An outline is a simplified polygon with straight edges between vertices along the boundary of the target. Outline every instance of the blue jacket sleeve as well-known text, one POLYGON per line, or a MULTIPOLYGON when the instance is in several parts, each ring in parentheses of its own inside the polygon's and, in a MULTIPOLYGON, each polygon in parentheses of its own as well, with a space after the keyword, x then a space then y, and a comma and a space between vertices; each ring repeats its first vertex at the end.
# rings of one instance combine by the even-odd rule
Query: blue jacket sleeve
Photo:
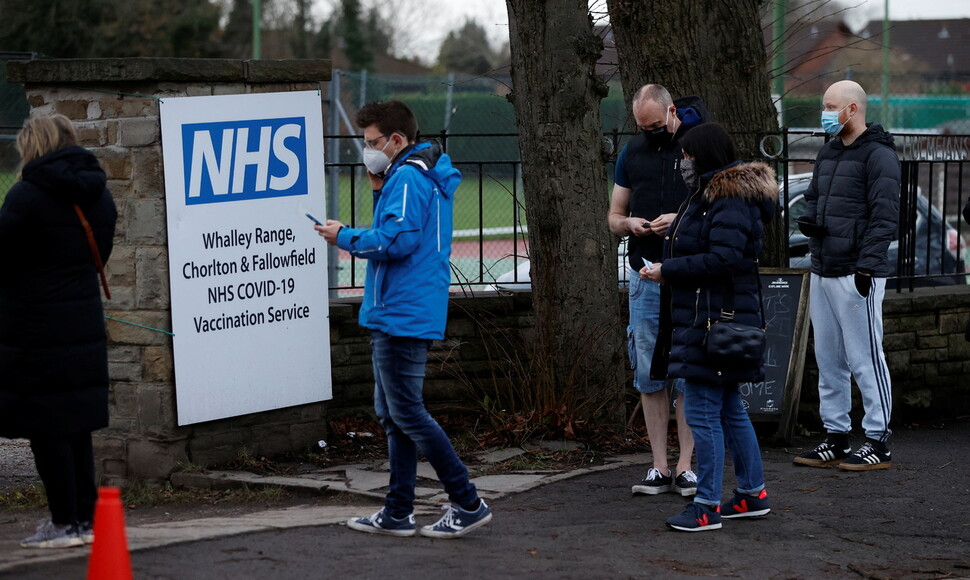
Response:
POLYGON ((380 196, 388 196, 377 207, 372 228, 342 228, 337 237, 337 246, 347 251, 356 257, 375 260, 395 260, 411 254, 419 245, 421 237, 421 230, 426 220, 431 192, 429 180, 416 169, 402 166, 384 186, 380 196))

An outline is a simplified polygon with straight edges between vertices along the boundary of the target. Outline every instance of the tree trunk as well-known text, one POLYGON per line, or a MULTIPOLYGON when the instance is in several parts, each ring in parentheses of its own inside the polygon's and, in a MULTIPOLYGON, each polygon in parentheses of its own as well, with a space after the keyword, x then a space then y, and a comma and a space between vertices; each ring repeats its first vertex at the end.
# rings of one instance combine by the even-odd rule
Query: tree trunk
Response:
MULTIPOLYGON (((712 120, 724 125, 733 135, 739 158, 750 160, 760 158, 759 143, 764 134, 778 131, 777 116, 771 98, 767 58, 760 22, 759 9, 762 0, 701 0, 695 3, 678 0, 607 0, 624 95, 628 107, 636 90, 645 83, 658 83, 665 86, 675 98, 687 95, 699 95, 707 104, 712 120)), ((776 219, 767 233, 763 264, 779 267, 784 256, 784 237, 777 234, 780 223, 776 219)))
POLYGON ((588 418, 605 413, 613 420, 620 419, 622 386, 625 369, 625 340, 619 307, 616 243, 607 228, 608 188, 604 165, 599 106, 607 87, 595 77, 594 68, 603 44, 593 32, 585 0, 506 0, 509 14, 513 91, 511 96, 517 120, 530 243, 531 273, 536 319, 533 381, 549 397, 540 411, 559 413, 574 402, 575 407, 566 411, 588 418))

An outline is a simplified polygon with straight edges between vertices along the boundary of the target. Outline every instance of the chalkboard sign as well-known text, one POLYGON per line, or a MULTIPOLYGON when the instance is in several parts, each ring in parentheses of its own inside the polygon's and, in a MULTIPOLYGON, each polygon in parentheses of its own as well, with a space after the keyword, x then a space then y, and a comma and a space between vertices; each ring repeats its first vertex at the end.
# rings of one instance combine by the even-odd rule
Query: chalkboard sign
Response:
POLYGON ((804 270, 776 268, 763 268, 760 272, 765 315, 767 323, 767 344, 765 356, 765 379, 760 382, 740 384, 742 398, 750 417, 755 421, 779 421, 779 436, 785 441, 789 441, 793 433, 803 371, 807 336, 808 273, 804 270))

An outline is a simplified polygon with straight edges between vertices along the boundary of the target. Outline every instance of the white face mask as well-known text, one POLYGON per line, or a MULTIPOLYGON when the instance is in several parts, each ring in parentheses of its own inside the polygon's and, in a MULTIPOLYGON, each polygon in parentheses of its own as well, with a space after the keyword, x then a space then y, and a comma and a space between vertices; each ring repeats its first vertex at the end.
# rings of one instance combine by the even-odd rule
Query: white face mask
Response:
POLYGON ((382 175, 388 169, 391 164, 391 158, 384 152, 391 141, 389 136, 384 146, 380 151, 371 147, 364 147, 362 154, 362 159, 363 163, 372 174, 377 175, 382 175))

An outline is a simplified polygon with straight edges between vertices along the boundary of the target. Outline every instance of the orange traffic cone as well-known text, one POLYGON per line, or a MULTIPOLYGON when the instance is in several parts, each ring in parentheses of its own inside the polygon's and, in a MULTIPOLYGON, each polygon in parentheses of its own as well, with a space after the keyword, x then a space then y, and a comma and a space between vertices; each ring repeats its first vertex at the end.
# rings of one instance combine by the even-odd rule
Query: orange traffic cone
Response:
POLYGON ((100 487, 98 500, 96 506, 94 522, 94 541, 89 561, 87 580, 132 580, 132 571, 125 530, 124 517, 121 499, 121 490, 116 487, 100 487))

